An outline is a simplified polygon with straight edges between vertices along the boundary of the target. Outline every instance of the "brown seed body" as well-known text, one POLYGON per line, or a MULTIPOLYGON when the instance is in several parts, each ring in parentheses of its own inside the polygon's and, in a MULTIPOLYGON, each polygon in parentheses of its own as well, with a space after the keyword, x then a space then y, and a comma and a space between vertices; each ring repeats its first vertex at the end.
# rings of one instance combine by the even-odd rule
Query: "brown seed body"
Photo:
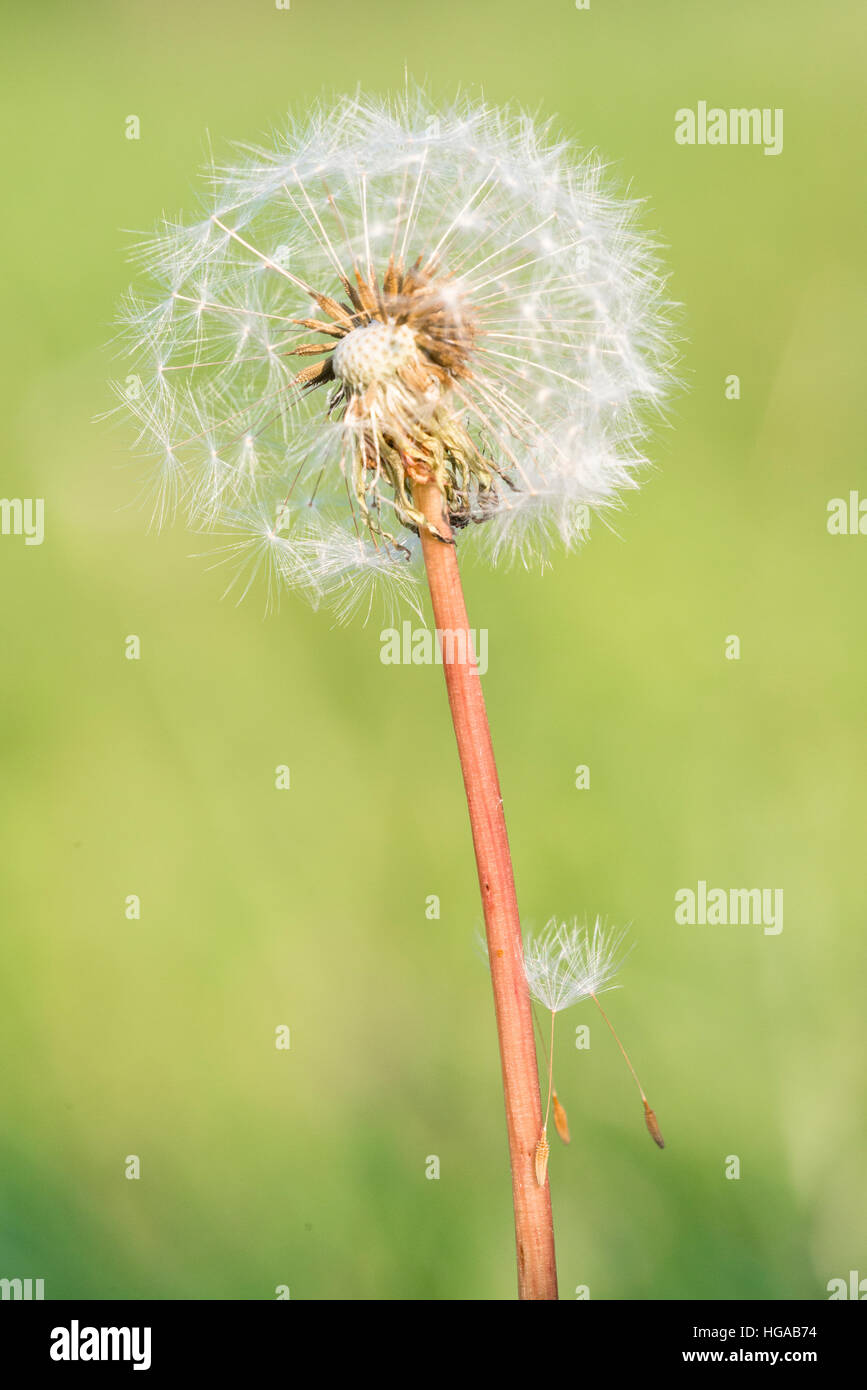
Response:
POLYGON ((552 1097, 552 1102, 555 1126, 558 1134, 563 1143, 570 1144, 571 1138, 566 1111, 555 1092, 552 1097))
POLYGON ((649 1132, 657 1145, 662 1149, 666 1146, 657 1122, 655 1114, 646 1100, 644 1100, 645 1120, 649 1132))
POLYGON ((544 1130, 537 1143, 535 1153, 535 1174, 537 1183, 540 1187, 544 1185, 546 1180, 548 1159, 550 1151, 550 1147, 544 1130))

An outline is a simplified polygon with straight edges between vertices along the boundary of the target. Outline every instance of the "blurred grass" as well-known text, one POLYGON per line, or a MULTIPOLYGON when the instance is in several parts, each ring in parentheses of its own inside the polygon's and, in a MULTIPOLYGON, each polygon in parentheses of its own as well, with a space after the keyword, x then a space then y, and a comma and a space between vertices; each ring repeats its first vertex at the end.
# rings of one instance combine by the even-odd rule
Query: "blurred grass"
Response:
POLYGON ((436 669, 382 667, 377 626, 333 631, 325 618, 287 600, 280 616, 261 622, 256 600, 238 610, 218 601, 221 576, 188 558, 196 540, 175 531, 156 539, 130 504, 137 485, 125 466, 124 438, 90 423, 114 366, 101 346, 127 278, 124 229, 186 206, 209 129, 216 146, 253 137, 319 93, 362 83, 382 91, 412 73, 448 96, 459 82, 555 114, 649 197, 648 220, 672 248, 673 291, 686 307, 688 388, 656 449, 659 471, 591 546, 543 576, 467 571, 472 622, 490 629, 490 672, 485 679, 526 920, 597 911, 633 925, 637 945, 612 1004, 669 1144, 653 1152, 622 1064, 589 1017, 568 1015, 558 1044, 560 1088, 574 1142, 550 1158, 563 1297, 824 1297, 827 1279, 865 1268, 863 538, 830 538, 824 528, 829 497, 865 486, 856 359, 865 313, 853 180, 859 129, 861 11, 805 3, 694 7, 615 2, 577 13, 566 1, 471 7, 446 0, 427 18, 388 2, 18 8, 8 19, 2 111, 11 197, 3 224, 7 336, 0 387, 8 423, 1 492, 46 498, 46 544, 0 539, 5 662, 1 700, 4 956, 0 1036, 6 1058, 0 1140, 0 1275, 45 1277, 48 1297, 510 1298, 514 1285, 508 1174, 491 1005, 484 969, 473 950, 480 910, 445 697, 436 669), (785 108, 785 151, 684 148, 674 145, 673 110, 699 101, 785 108), (673 892, 698 881, 785 887, 785 929, 675 928, 673 892), (594 1041, 575 1051, 569 1026, 588 1021, 594 1041), (142 1181, 123 1179, 124 1156, 142 1156, 142 1181), (124 920, 124 897, 142 895, 142 921, 124 920), (574 765, 591 765, 591 791, 574 790, 574 765), (123 660, 129 632, 142 637, 142 661, 123 660), (740 663, 722 659, 726 634, 743 643, 740 663), (274 768, 290 764, 292 789, 273 790, 274 768), (724 376, 741 376, 742 400, 726 401, 724 376), (743 1176, 724 1180, 727 1154, 739 1154, 743 1176), (426 894, 441 895, 442 920, 429 922, 426 894), (139 114, 143 138, 122 135, 128 113, 139 114), (425 1156, 438 1154, 443 1176, 425 1180, 425 1156), (272 1045, 277 1024, 289 1024, 287 1054, 272 1045))

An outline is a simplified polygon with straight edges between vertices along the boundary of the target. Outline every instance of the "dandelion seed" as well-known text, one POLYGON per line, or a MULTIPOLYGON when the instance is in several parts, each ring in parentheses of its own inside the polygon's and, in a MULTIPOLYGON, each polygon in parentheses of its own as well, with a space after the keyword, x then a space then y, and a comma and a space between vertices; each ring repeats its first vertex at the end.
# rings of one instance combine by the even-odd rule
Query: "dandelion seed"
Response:
POLYGON ((543 1127, 543 1138, 553 1097, 555 1124, 565 1143, 569 1142, 568 1121, 553 1089, 553 1045, 556 1014, 586 998, 592 999, 614 1037, 641 1095, 648 1132, 660 1148, 665 1147, 659 1127, 631 1061, 597 996, 604 991, 616 987, 611 981, 625 958, 622 949, 625 932, 607 932, 597 917, 592 932, 573 921, 570 925, 553 918, 539 936, 528 936, 524 946, 524 970, 532 996, 551 1012, 551 1033, 548 1075, 548 1100, 543 1127), (561 1130, 561 1118, 565 1135, 561 1130))
POLYGON ((614 1037, 640 1093, 643 1106, 646 1126, 651 1136, 659 1148, 663 1150, 665 1146, 654 1111, 650 1107, 642 1085, 628 1055, 610 1021, 594 995, 594 1001, 602 1016, 614 1037))
POLYGON ((643 1101, 645 1113, 645 1119, 648 1130, 655 1142, 661 1149, 666 1147, 658 1125, 654 1111, 650 1108, 646 1098, 643 1097, 643 1101))
POLYGON ((564 1144, 569 1144, 571 1141, 567 1114, 555 1091, 552 1096, 552 1100, 555 1126, 558 1134, 564 1144))
POLYGON ((574 920, 571 924, 552 918, 540 934, 527 936, 524 947, 524 968, 530 991, 537 1000, 553 1014, 613 987, 612 981, 624 958, 623 946, 626 931, 606 931, 600 919, 596 919, 592 932, 574 920))
POLYGON ((544 1186, 546 1180, 548 1160, 550 1152, 550 1147, 544 1129, 535 1148, 534 1163, 536 1181, 539 1186, 544 1186))

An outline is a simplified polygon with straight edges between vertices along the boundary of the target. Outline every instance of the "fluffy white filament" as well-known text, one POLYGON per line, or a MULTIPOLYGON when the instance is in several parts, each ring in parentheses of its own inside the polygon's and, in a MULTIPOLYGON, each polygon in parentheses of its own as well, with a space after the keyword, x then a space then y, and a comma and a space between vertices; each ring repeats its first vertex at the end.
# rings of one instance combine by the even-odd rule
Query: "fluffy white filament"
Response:
POLYGON ((622 946, 626 935, 625 931, 607 931, 597 917, 592 931, 575 920, 568 924, 553 917, 539 935, 528 934, 524 947, 524 969, 531 993, 536 1000, 553 1013, 559 1012, 582 1000, 614 987, 612 981, 623 960, 622 946))
POLYGON ((272 594, 285 586, 334 603, 341 617, 368 606, 377 590, 412 601, 418 537, 394 516, 388 495, 375 494, 381 531, 367 530, 349 479, 353 424, 328 403, 335 384, 304 392, 292 380, 308 359, 285 355, 312 336, 296 319, 322 316, 309 290, 343 300, 340 275, 382 276, 389 258, 437 263, 457 305, 471 305, 475 324, 468 372, 447 386, 449 408, 478 451, 498 469, 496 493, 459 538, 492 559, 539 563, 551 538, 571 548, 585 536, 588 511, 614 505, 621 490, 635 487, 646 424, 663 399, 672 358, 665 287, 651 242, 635 229, 637 203, 610 195, 600 161, 551 138, 525 116, 462 100, 441 111, 414 89, 392 102, 345 98, 289 125, 268 147, 245 149, 236 163, 212 170, 202 215, 189 226, 167 221, 136 253, 150 289, 128 295, 123 314, 127 344, 135 360, 117 391, 138 424, 138 446, 155 463, 153 512, 159 525, 179 508, 190 525, 216 534, 219 559, 236 563, 235 592, 243 594, 265 564, 272 594))

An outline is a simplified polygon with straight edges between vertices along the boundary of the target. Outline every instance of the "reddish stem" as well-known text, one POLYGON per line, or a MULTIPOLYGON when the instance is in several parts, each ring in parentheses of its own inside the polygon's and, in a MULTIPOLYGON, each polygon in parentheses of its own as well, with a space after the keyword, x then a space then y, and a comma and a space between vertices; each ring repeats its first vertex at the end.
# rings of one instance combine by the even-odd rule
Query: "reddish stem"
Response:
POLYGON ((523 947, 515 886, 499 783, 479 675, 473 658, 468 621, 455 548, 440 489, 433 482, 414 485, 415 503, 443 539, 420 532, 436 629, 465 636, 443 649, 443 665, 467 799, 484 912, 501 1060, 512 1178, 518 1265, 519 1298, 551 1301, 558 1297, 549 1182, 540 1187, 535 1176, 535 1152, 542 1128, 541 1098, 530 1001, 523 965, 523 947))

